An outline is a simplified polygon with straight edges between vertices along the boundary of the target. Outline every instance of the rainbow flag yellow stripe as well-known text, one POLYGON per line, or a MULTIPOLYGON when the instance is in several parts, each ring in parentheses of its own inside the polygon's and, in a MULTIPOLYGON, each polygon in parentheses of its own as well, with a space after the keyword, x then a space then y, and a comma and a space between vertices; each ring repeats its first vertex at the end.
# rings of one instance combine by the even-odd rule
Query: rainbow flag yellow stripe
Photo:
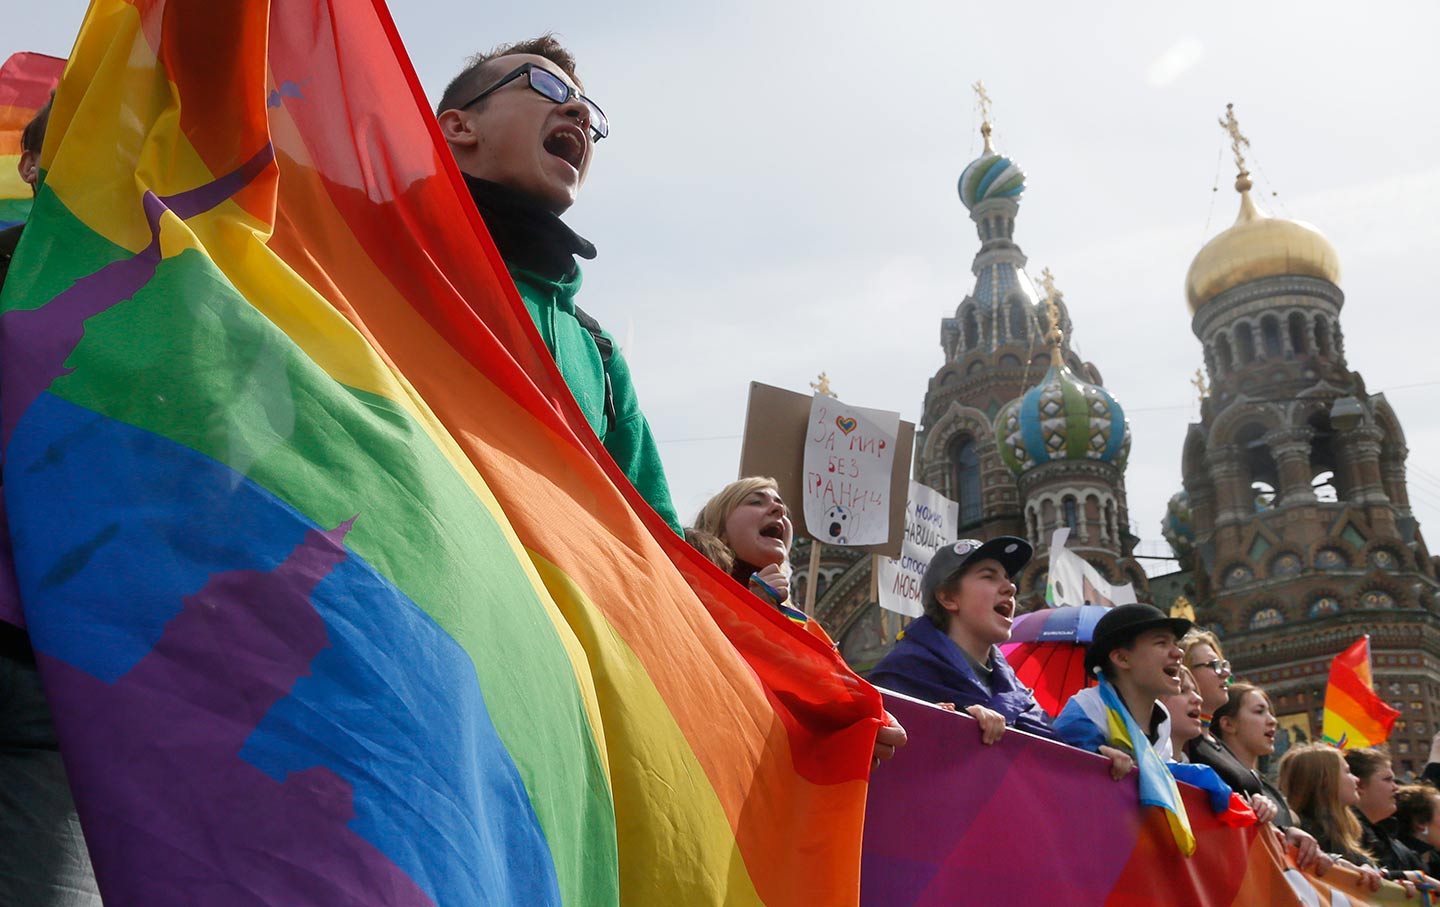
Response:
POLYGON ((822 640, 756 600, 689 549, 641 502, 590 431, 543 346, 468 198, 381 0, 216 4, 194 0, 94 0, 57 97, 44 157, 44 184, 0 302, 0 433, 19 587, 104 897, 120 903, 792 904, 855 903, 869 754, 882 713, 878 697, 822 640))
POLYGON ((1333 659, 1325 695, 1322 732, 1323 740, 1342 749, 1363 748, 1384 743, 1400 713, 1374 692, 1368 636, 1364 636, 1333 659))

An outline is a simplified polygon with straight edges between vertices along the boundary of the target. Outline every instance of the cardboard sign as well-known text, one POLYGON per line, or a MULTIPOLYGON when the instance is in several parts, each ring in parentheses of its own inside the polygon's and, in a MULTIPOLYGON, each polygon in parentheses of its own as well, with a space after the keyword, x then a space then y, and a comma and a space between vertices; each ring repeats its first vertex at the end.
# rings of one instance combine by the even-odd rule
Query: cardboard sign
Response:
POLYGON ((920 583, 934 551, 943 545, 953 543, 958 537, 958 503, 951 501, 927 486, 912 481, 906 506, 905 536, 900 558, 882 558, 877 560, 878 591, 879 603, 882 608, 910 617, 919 617, 924 612, 920 599, 920 583))
POLYGON ((847 405, 834 397, 817 393, 812 400, 804 451, 805 486, 801 505, 808 534, 824 543, 852 547, 882 543, 889 539, 889 495, 900 414, 847 405))
MULTIPOLYGON (((804 495, 804 450, 812 401, 811 395, 798 393, 752 381, 748 404, 739 476, 770 476, 776 480, 782 496, 798 514, 804 495)), ((904 532, 904 510, 915 437, 914 423, 900 421, 895 436, 890 483, 886 498, 889 508, 888 537, 880 543, 859 546, 856 550, 893 558, 901 555, 904 532)), ((805 530, 804 520, 796 518, 797 533, 805 530)))

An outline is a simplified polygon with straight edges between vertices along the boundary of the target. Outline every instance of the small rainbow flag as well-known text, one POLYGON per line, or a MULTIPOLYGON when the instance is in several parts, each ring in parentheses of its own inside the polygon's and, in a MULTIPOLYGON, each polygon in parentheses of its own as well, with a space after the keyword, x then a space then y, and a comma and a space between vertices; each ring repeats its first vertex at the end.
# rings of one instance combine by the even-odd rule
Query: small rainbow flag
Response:
POLYGON ((824 642, 741 588, 686 545, 637 495, 589 428, 544 346, 474 208, 381 0, 93 0, 57 96, 43 155, 43 184, 0 301, 0 442, 19 593, 105 902, 156 905, 844 905, 858 900, 861 825, 881 699, 824 642))
POLYGON ((1323 740, 1341 749, 1355 749, 1378 745, 1387 739, 1395 722, 1401 713, 1389 705, 1374 692, 1368 634, 1357 641, 1333 659, 1326 689, 1322 730, 1323 740))

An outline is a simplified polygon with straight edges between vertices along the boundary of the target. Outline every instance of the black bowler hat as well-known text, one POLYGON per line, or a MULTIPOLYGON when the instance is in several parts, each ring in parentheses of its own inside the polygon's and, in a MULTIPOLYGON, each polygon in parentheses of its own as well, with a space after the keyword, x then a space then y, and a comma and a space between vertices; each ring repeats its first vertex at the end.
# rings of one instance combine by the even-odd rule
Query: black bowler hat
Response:
POLYGON ((1171 629, 1178 640, 1188 633, 1193 623, 1187 619, 1170 617, 1152 604, 1134 603, 1114 607, 1096 623, 1091 642, 1085 656, 1084 667, 1087 674, 1093 673, 1096 668, 1104 664, 1105 660, 1112 651, 1127 645, 1143 632, 1153 629, 1171 629))
POLYGON ((921 605, 927 604, 933 600, 936 589, 961 572, 971 564, 986 559, 994 559, 1001 563, 1008 576, 1013 578, 1029 561, 1033 551, 1032 547, 1026 540, 1017 537, 1001 536, 986 542, 973 539, 965 539, 945 545, 935 551, 922 577, 921 584, 921 605))

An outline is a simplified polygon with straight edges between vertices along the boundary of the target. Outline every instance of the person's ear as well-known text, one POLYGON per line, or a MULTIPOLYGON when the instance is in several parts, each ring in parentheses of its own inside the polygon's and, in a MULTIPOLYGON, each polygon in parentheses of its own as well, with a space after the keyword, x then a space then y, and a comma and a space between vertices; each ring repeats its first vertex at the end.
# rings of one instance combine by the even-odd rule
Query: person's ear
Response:
POLYGON ((960 606, 961 597, 959 587, 953 588, 945 588, 937 589, 934 594, 937 601, 944 610, 953 614, 958 613, 960 606))
POLYGON ((453 147, 472 147, 478 143, 479 137, 471 118, 465 115, 463 111, 452 108, 441 112, 437 118, 443 137, 453 147))
POLYGON ((24 150, 20 156, 17 168, 21 179, 32 187, 37 185, 40 170, 39 165, 40 154, 34 151, 24 150))
POLYGON ((1127 647, 1121 646, 1110 651, 1106 656, 1113 668, 1117 670, 1128 670, 1130 667, 1131 650, 1127 647))

